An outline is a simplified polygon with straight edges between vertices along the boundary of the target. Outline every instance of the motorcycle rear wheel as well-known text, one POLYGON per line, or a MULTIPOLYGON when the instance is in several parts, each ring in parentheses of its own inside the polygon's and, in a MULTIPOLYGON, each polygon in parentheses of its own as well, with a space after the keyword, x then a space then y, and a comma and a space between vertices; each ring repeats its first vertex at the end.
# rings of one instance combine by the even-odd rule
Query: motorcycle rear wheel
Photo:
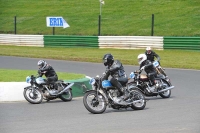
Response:
POLYGON ((145 108, 146 104, 145 96, 143 95, 141 91, 137 90, 131 90, 130 94, 131 92, 131 95, 134 95, 132 97, 133 101, 137 101, 140 100, 140 102, 134 103, 132 104, 131 108, 135 110, 143 110, 145 108))
POLYGON ((98 96, 96 96, 96 92, 94 91, 90 91, 86 93, 85 94, 83 98, 83 102, 86 109, 90 112, 94 114, 99 114, 103 113, 106 109, 106 105, 107 107, 105 97, 101 94, 99 92, 98 96))
POLYGON ((36 89, 35 90, 35 94, 33 94, 32 89, 30 86, 29 88, 25 89, 24 90, 23 94, 25 99, 30 103, 33 104, 40 104, 42 102, 43 98, 42 92, 40 90, 36 89))
POLYGON ((61 94, 59 98, 63 101, 66 102, 67 101, 71 101, 72 99, 72 90, 68 90, 70 91, 65 92, 62 94, 61 94))

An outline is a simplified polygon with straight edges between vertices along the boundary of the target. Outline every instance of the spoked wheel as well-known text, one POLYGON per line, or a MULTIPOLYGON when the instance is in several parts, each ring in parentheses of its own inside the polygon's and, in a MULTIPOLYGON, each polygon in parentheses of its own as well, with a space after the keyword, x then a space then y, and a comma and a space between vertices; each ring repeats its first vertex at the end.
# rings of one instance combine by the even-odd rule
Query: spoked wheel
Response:
POLYGON ((64 92, 64 93, 60 95, 60 99, 63 101, 71 101, 72 99, 72 90, 68 90, 70 91, 64 92))
POLYGON ((144 109, 146 105, 146 101, 144 95, 138 90, 131 90, 130 95, 131 93, 132 97, 131 99, 133 100, 133 104, 132 104, 131 108, 135 110, 143 110, 144 109))
MULTIPOLYGON (((171 90, 166 90, 168 91, 165 91, 161 93, 158 94, 163 98, 169 98, 171 95, 171 90)), ((170 86, 167 82, 167 81, 162 80, 164 84, 163 85, 163 89, 170 87, 170 86)))
POLYGON ((30 86, 29 88, 25 89, 24 90, 23 94, 25 99, 30 103, 34 104, 38 104, 42 102, 43 98, 42 92, 37 89, 36 88, 34 93, 33 90, 30 86))
POLYGON ((106 102, 105 97, 101 94, 99 92, 97 97, 96 92, 97 91, 90 91, 86 93, 85 94, 83 98, 83 102, 86 109, 90 112, 94 114, 98 114, 103 113, 106 109, 106 102))

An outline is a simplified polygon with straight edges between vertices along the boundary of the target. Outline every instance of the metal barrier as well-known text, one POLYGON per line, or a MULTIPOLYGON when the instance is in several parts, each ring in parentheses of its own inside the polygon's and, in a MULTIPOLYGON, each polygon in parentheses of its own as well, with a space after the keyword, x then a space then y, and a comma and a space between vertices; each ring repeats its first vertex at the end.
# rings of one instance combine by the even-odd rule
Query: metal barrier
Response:
POLYGON ((110 48, 127 49, 143 49, 147 47, 148 46, 152 47, 154 49, 158 49, 162 50, 163 48, 163 37, 149 36, 99 36, 99 48, 110 48))
POLYGON ((55 35, 22 35, 4 34, 0 34, 0 45, 12 45, 23 46, 52 47, 85 47, 106 48, 127 49, 143 49, 149 46, 155 49, 161 50, 166 49, 195 50, 200 50, 200 37, 169 37, 147 36, 77 36, 55 35))
POLYGON ((44 47, 43 42, 43 35, 21 35, 5 34, 0 34, 0 45, 10 45, 25 46, 31 46, 44 47))
POLYGON ((98 47, 98 36, 73 36, 57 35, 44 35, 44 46, 47 47, 98 47))
POLYGON ((200 50, 200 37, 164 37, 164 49, 173 49, 188 50, 200 50))

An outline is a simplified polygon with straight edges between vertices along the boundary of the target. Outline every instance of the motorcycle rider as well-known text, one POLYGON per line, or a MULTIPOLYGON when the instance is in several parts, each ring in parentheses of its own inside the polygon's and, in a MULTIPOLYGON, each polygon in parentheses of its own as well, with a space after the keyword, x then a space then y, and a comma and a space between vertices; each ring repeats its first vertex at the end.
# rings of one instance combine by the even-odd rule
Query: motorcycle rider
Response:
POLYGON ((151 48, 152 47, 147 47, 145 53, 146 57, 147 55, 147 60, 151 60, 149 61, 154 62, 154 58, 156 57, 158 62, 159 62, 160 65, 159 59, 160 61, 160 56, 154 52, 151 48))
POLYGON ((45 75, 47 79, 47 83, 50 84, 52 84, 55 89, 57 89, 57 85, 55 83, 58 79, 58 77, 55 71, 51 65, 49 64, 47 64, 47 62, 43 60, 39 60, 37 64, 39 66, 39 70, 38 71, 39 77, 43 77, 41 76, 45 75))
POLYGON ((150 80, 150 86, 151 88, 149 89, 154 89, 155 87, 156 82, 155 84, 155 78, 157 75, 156 69, 155 68, 153 64, 150 60, 148 60, 146 55, 144 54, 139 54, 137 58, 138 58, 138 62, 140 66, 140 70, 143 70, 144 69, 147 74, 147 75, 150 80))
POLYGON ((109 76, 113 77, 110 79, 111 84, 115 87, 117 88, 120 93, 117 97, 118 97, 118 102, 120 102, 123 98, 123 100, 127 100, 129 96, 130 95, 126 93, 124 88, 123 87, 121 83, 126 83, 128 82, 128 78, 126 76, 124 68, 122 64, 119 60, 114 60, 114 58, 112 54, 105 54, 103 57, 103 62, 106 67, 106 72, 105 72, 106 74, 104 78, 107 80, 109 76))

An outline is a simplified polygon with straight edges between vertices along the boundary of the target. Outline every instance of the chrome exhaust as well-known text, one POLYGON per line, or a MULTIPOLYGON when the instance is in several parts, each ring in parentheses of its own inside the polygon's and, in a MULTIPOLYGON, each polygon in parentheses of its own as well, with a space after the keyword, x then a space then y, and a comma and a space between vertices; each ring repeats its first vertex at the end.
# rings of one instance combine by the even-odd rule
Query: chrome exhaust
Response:
POLYGON ((62 89, 62 91, 58 93, 58 95, 61 94, 66 91, 74 85, 74 83, 70 83, 66 88, 65 87, 63 91, 62 89))
POLYGON ((139 100, 133 101, 134 105, 136 103, 138 103, 142 101, 146 99, 141 99, 139 100))
POLYGON ((162 90, 158 91, 158 93, 161 93, 165 91, 170 90, 174 88, 174 86, 171 86, 167 88, 162 90))

